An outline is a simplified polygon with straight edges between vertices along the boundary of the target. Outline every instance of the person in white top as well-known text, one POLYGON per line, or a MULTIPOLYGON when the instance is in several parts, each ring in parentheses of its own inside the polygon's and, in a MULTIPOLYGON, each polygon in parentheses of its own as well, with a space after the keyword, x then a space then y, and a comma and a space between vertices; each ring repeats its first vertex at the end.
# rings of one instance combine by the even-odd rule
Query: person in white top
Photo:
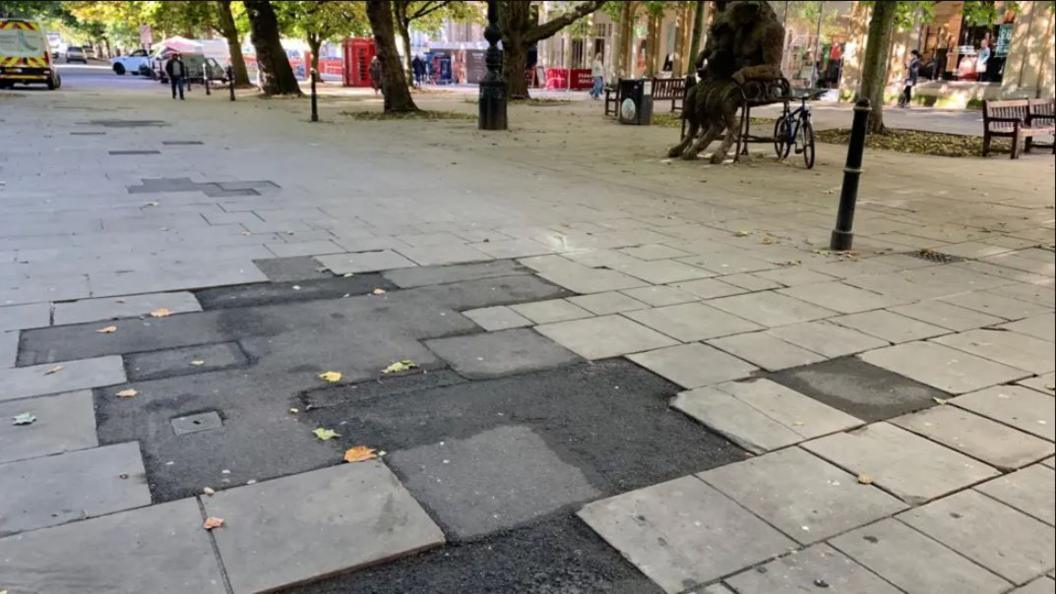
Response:
POLYGON ((594 59, 591 65, 591 74, 593 81, 593 85, 590 94, 595 100, 599 98, 603 91, 604 75, 604 68, 601 53, 595 55, 594 59))

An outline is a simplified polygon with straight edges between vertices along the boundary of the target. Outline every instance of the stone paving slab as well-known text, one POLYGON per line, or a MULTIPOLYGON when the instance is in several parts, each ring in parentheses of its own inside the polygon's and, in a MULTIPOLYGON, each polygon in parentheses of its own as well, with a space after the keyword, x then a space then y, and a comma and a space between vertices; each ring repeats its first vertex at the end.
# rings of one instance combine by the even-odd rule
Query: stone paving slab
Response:
POLYGON ((1046 313, 1050 310, 1045 306, 991 293, 978 292, 965 293, 942 298, 943 301, 982 313, 1010 320, 1016 320, 1046 313))
POLYGON ((672 401, 672 406, 698 421, 741 447, 754 453, 761 453, 794 444, 803 440, 802 436, 732 395, 710 386, 680 393, 672 401))
POLYGON ((388 460, 404 479, 406 486, 438 519, 448 532, 458 539, 469 539, 518 526, 568 505, 592 499, 600 495, 579 469, 566 463, 531 428, 520 426, 500 426, 464 439, 453 439, 390 453, 388 460))
MULTIPOLYGON (((674 283, 672 286, 684 292, 695 296, 700 299, 710 299, 742 294, 746 292, 745 290, 713 278, 696 280, 678 283, 674 283)), ((657 305, 667 305, 658 303, 657 305)))
POLYGON ((1056 447, 1051 443, 962 409, 952 406, 937 406, 923 411, 892 419, 891 423, 971 456, 1004 471, 1016 469, 1050 456, 1056 451, 1056 447))
POLYGON ((467 263, 491 260, 493 257, 468 245, 459 244, 451 245, 438 245, 422 247, 395 247, 396 252, 422 266, 435 266, 467 263))
POLYGON ((830 542, 834 547, 909 594, 963 593, 984 594, 999 594, 1009 590, 1011 584, 925 535, 894 519, 888 519, 835 537, 830 542))
POLYGON ((1001 323, 1004 319, 940 301, 922 301, 917 303, 889 308, 892 312, 954 331, 963 331, 1001 323))
POLYGON ((834 311, 801 301, 773 291, 767 291, 709 300, 708 304, 729 313, 766 327, 773 327, 804 322, 835 315, 834 311))
POLYGON ((897 300, 839 282, 827 282, 798 286, 780 290, 778 293, 831 310, 843 313, 855 313, 885 308, 897 304, 897 300))
POLYGON ((572 263, 573 266, 540 273, 542 278, 576 293, 585 294, 605 292, 633 288, 647 285, 648 283, 629 275, 614 270, 596 269, 572 263))
POLYGON ((14 367, 16 363, 19 340, 19 331, 0 331, 0 369, 5 369, 14 367))
POLYGON ((876 423, 851 432, 837 434, 804 443, 802 447, 854 473, 868 475, 874 484, 912 504, 921 503, 997 475, 997 471, 964 455, 887 423, 876 423))
POLYGON ((1018 380, 1029 373, 949 347, 931 342, 910 342, 864 353, 858 356, 867 362, 953 394, 962 394, 997 384, 1018 380))
POLYGON ((98 445, 92 395, 90 391, 80 391, 64 394, 28 399, 0 402, 0 462, 32 458, 68 451, 94 447, 98 445), (30 425, 13 425, 12 416, 29 412, 38 419, 30 425))
POLYGON ((507 306, 494 306, 463 311, 462 314, 472 320, 483 329, 489 331, 503 330, 533 325, 530 319, 525 318, 507 306))
POLYGON ((4 331, 47 326, 50 322, 51 306, 47 302, 18 305, 8 305, 0 306, 0 331, 4 331))
POLYGON ((1023 513, 974 491, 968 490, 933 502, 921 507, 899 514, 899 519, 1016 584, 1023 584, 1050 569, 1056 564, 1056 530, 1023 513))
POLYGON ((1017 384, 1033 389, 1037 391, 1051 395, 1056 395, 1056 373, 1049 373, 1037 377, 1020 380, 1017 384))
POLYGON ((619 315, 611 315, 537 326, 537 331, 572 351, 587 359, 602 359, 674 345, 676 341, 647 327, 619 315))
POLYGON ((673 286, 657 285, 658 286, 643 287, 621 291, 621 293, 631 297, 638 301, 654 307, 659 307, 695 301, 699 299, 698 296, 673 286))
POLYGON ((1056 368, 1056 343, 1009 331, 979 329, 937 338, 932 341, 948 346, 1016 368, 1039 374, 1051 372, 1056 368))
POLYGON ((851 329, 842 327, 827 321, 815 321, 788 325, 768 330, 767 333, 780 339, 820 354, 828 358, 836 358, 886 346, 888 342, 851 329))
POLYGON ((719 492, 693 476, 687 476, 588 504, 577 513, 591 528, 667 592, 677 593, 702 583, 707 583, 793 549, 795 543, 719 492))
POLYGON ((1025 585, 1010 592, 1010 594, 1056 594, 1056 583, 1053 579, 1050 570, 1050 575, 1040 577, 1025 585))
POLYGON ((868 334, 895 344, 934 337, 948 333, 946 329, 885 310, 878 310, 833 318, 831 322, 868 334))
POLYGON ((762 329, 758 325, 701 303, 695 302, 630 312, 626 312, 625 316, 681 341, 689 342, 762 329))
POLYGON ((418 266, 416 263, 393 251, 384 248, 384 250, 319 256, 315 258, 318 262, 336 274, 342 274, 370 272, 418 266))
POLYGON ((862 425, 863 421, 792 390, 768 379, 753 379, 719 384, 715 388, 732 395, 771 419, 780 423, 805 439, 812 438, 862 425))
POLYGON ((848 557, 826 544, 818 544, 774 560, 756 568, 747 570, 724 580, 736 589, 737 594, 799 594, 816 591, 829 591, 850 594, 900 594, 900 591, 848 557))
POLYGON ((620 292, 607 292, 568 298, 568 301, 577 306, 587 310, 596 315, 605 315, 646 308, 648 305, 620 292))
POLYGON ((440 357, 448 362, 457 373, 471 379, 490 378, 541 370, 582 361, 578 356, 530 329, 511 329, 500 331, 428 340, 424 344, 440 357))
POLYGON ((769 371, 776 371, 792 367, 798 367, 826 360, 824 356, 784 341, 765 332, 752 332, 708 340, 707 343, 769 371))
POLYGON ((693 388, 746 377, 757 371, 757 367, 712 347, 698 343, 692 343, 628 355, 630 360, 686 388, 693 388))
POLYGON ((870 485, 859 484, 856 477, 799 448, 790 448, 707 471, 697 476, 802 544, 810 544, 904 510, 907 506, 897 499, 870 485))
POLYGON ((0 401, 15 399, 31 396, 72 391, 80 389, 120 384, 127 380, 120 356, 104 356, 93 358, 68 361, 58 364, 47 364, 8 369, 0 369, 0 382, 5 388, 0 395, 0 401))
POLYGON ((203 520, 196 499, 190 498, 21 534, 0 539, 0 558, 3 562, 2 587, 12 593, 81 594, 87 592, 106 592, 116 594, 188 594, 224 594, 226 590, 208 532, 202 529, 203 520))
POLYGON ((593 313, 564 299, 554 299, 550 300, 519 304, 511 307, 515 312, 537 324, 544 324, 592 317, 593 313))
POLYGON ((1050 342, 1056 342, 1056 314, 1052 313, 1048 313, 1001 325, 1000 328, 1016 332, 1027 335, 1050 342))
POLYGON ((1017 386, 996 386, 983 390, 964 395, 950 401, 950 403, 1032 434, 1050 441, 1056 441, 1056 402, 1052 397, 1030 389, 1017 386))
POLYGON ((750 292, 784 288, 784 285, 775 281, 761 277, 751 273, 742 273, 722 277, 722 281, 731 285, 742 288, 746 291, 750 292))
POLYGON ((1056 475, 1051 468, 1040 463, 1006 475, 1002 476, 976 486, 976 490, 1051 525, 1056 525, 1056 475))
POLYGON ((410 268, 402 268, 384 272, 384 278, 401 288, 409 288, 458 282, 488 278, 495 278, 523 274, 530 274, 530 270, 510 260, 500 260, 487 262, 445 266, 434 266, 410 268))
POLYGON ((137 441, 69 452, 52 456, 6 463, 0 466, 0 508, 4 513, 0 517, 0 535, 45 527, 150 504, 151 500, 137 441))
POLYGON ((163 308, 168 309, 172 314, 201 311, 201 307, 193 294, 186 292, 175 292, 89 299, 65 303, 56 303, 54 311, 54 325, 71 324, 128 317, 144 316, 155 310, 163 308))
POLYGON ((382 462, 375 460, 335 466, 223 491, 203 499, 206 515, 224 518, 224 526, 213 531, 219 553, 234 592, 239 593, 269 590, 392 559, 442 544, 445 540, 440 530, 382 462))

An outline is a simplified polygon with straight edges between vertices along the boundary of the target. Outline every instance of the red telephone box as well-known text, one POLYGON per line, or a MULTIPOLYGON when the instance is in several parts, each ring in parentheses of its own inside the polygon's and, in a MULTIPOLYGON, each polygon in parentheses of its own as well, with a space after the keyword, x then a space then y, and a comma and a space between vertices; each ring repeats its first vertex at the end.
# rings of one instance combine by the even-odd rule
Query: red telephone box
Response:
POLYGON ((370 63, 376 52, 374 40, 370 38, 348 38, 343 41, 343 55, 344 59, 343 78, 343 86, 366 87, 371 87, 370 70, 370 63))

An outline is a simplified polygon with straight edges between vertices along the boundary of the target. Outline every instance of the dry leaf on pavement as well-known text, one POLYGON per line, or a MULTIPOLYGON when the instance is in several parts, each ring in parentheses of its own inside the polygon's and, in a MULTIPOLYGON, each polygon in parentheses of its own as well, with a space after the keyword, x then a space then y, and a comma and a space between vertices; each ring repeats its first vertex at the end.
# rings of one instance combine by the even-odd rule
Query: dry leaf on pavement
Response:
POLYGON ((203 494, 208 495, 206 496, 211 496, 215 494, 215 490, 208 486, 203 488, 203 494))
POLYGON ((12 417, 13 421, 13 425, 28 425, 33 423, 38 419, 31 413, 25 412, 12 417))
POLYGON ((107 326, 96 330, 97 333, 108 334, 113 333, 117 331, 117 326, 111 325, 112 326, 107 326))
POLYGON ((383 289, 379 288, 375 288, 372 292, 372 294, 377 295, 381 295, 386 293, 387 292, 383 289))
POLYGON ((385 374, 397 373, 407 371, 418 367, 418 365, 413 361, 409 359, 405 359, 393 363, 381 371, 385 374))
POLYGON ((44 375, 51 375, 56 373, 62 370, 64 366, 60 365, 56 365, 45 372, 44 375))
POLYGON ((362 445, 360 446, 356 446, 345 451, 343 458, 345 462, 359 462, 377 458, 376 450, 362 445))
POLYGON ((205 521, 203 525, 203 529, 210 530, 220 527, 224 525, 224 519, 217 517, 208 517, 205 521))
POLYGON ((131 398, 136 396, 140 393, 137 390, 129 388, 130 389, 125 389, 117 392, 115 395, 120 398, 131 398))
POLYGON ((168 308, 159 308, 151 311, 149 315, 155 318, 160 318, 169 316, 172 312, 168 308))
POLYGON ((342 372, 332 371, 328 371, 321 373, 318 377, 323 380, 330 383, 335 383, 341 380, 342 376, 342 372))
POLYGON ((868 474, 864 473, 860 473, 857 478, 858 482, 861 484, 868 485, 873 483, 873 478, 868 474))
POLYGON ((320 440, 325 441, 332 439, 336 437, 340 437, 340 434, 335 431, 331 429, 319 427, 313 430, 313 434, 320 440))
POLYGON ((197 359, 190 362, 190 365, 195 366, 201 366, 205 364, 204 360, 197 359))

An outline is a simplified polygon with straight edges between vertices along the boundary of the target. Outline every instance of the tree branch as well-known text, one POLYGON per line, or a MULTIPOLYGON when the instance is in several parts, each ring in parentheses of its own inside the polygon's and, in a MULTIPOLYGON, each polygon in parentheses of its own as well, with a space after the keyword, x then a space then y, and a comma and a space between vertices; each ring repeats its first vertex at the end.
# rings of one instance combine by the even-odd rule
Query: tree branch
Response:
POLYGON ((581 18, 598 10, 601 6, 605 4, 606 0, 592 0, 578 5, 571 11, 563 14, 543 24, 537 26, 527 32, 524 36, 524 43, 529 44, 551 37, 563 28, 581 18))
POLYGON ((408 21, 423 17, 435 12, 452 3, 452 0, 430 0, 423 3, 421 7, 412 15, 408 19, 408 21))

